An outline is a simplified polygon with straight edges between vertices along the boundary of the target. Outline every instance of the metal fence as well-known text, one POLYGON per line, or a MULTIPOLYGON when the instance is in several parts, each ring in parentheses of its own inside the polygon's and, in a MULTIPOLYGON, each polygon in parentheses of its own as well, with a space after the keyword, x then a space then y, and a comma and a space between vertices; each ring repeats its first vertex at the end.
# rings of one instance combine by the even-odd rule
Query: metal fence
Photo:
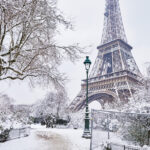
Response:
MULTIPOLYGON (((136 121, 140 121, 140 119, 144 120, 150 123, 150 114, 126 113, 118 112, 99 110, 92 110, 91 115, 92 120, 91 121, 91 131, 92 137, 91 139, 90 150, 104 150, 104 144, 106 144, 106 141, 110 141, 109 145, 111 149, 112 150, 140 150, 140 147, 134 146, 129 146, 127 143, 126 145, 127 141, 123 146, 123 141, 120 139, 123 138, 120 132, 121 131, 128 128, 129 125, 131 127, 135 122, 136 121)), ((148 139, 146 138, 150 138, 148 135, 144 137, 147 139, 146 143, 148 143, 148 139)), ((136 142, 132 137, 132 143, 135 143, 136 145, 136 142)))
POLYGON ((32 128, 28 127, 24 127, 26 128, 12 129, 10 130, 8 139, 6 140, 11 140, 23 137, 29 136, 30 134, 30 129, 32 128))
POLYGON ((122 145, 120 144, 114 143, 110 143, 109 145, 111 149, 112 150, 140 150, 140 148, 135 146, 122 145))

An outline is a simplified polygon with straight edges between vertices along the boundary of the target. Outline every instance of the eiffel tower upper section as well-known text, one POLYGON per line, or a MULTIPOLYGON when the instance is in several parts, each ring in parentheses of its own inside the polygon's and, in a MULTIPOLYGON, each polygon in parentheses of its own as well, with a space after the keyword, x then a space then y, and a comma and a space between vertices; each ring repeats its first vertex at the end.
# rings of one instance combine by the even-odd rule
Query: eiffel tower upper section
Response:
POLYGON ((120 39, 124 41, 125 42, 127 42, 126 34, 125 33, 122 19, 121 14, 120 8, 119 5, 119 0, 106 0, 106 3, 104 17, 104 25, 102 37, 101 44, 103 44, 107 43, 116 39, 120 39))
POLYGON ((100 46, 98 46, 98 55, 97 57, 94 65, 91 72, 90 77, 94 77, 107 74, 125 70, 129 71, 139 76, 141 76, 141 74, 131 53, 132 48, 127 42, 127 40, 123 24, 120 8, 119 4, 119 0, 106 0, 105 10, 104 17, 104 21, 103 32, 100 46))

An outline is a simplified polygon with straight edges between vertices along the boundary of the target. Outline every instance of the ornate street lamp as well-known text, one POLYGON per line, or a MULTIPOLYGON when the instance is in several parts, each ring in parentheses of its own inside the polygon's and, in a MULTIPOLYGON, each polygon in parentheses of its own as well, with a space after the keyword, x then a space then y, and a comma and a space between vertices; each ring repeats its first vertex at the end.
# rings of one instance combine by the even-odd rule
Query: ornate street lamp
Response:
POLYGON ((90 68, 91 62, 89 59, 89 56, 86 56, 86 60, 84 62, 85 67, 86 71, 87 78, 86 83, 86 104, 85 117, 85 121, 84 132, 82 136, 84 138, 91 138, 91 135, 89 127, 90 121, 89 115, 88 100, 88 73, 90 68))

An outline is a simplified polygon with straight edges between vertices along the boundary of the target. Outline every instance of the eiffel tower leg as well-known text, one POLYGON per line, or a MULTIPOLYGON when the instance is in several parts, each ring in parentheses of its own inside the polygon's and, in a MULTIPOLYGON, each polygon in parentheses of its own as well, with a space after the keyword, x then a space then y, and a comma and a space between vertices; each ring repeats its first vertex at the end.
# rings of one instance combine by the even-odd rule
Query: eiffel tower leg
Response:
POLYGON ((118 101, 120 101, 120 99, 117 86, 116 87, 116 83, 114 83, 115 87, 115 91, 118 98, 118 101))
POLYGON ((118 97, 118 102, 121 102, 118 91, 118 89, 115 89, 117 97, 118 97))
POLYGON ((130 94, 130 95, 134 100, 134 97, 131 90, 130 86, 128 81, 127 80, 127 84, 130 94))

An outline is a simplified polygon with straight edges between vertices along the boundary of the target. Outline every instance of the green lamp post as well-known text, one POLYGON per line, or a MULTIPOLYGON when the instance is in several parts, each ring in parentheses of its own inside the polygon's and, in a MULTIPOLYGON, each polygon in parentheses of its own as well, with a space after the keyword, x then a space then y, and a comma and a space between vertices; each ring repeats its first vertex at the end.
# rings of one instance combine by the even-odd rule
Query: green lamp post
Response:
POLYGON ((84 62, 85 67, 86 71, 87 78, 86 83, 86 102, 85 117, 85 121, 84 132, 82 136, 84 138, 91 138, 91 135, 89 127, 90 123, 89 113, 88 102, 88 75, 91 63, 90 59, 89 61, 89 56, 86 56, 86 60, 84 62))

